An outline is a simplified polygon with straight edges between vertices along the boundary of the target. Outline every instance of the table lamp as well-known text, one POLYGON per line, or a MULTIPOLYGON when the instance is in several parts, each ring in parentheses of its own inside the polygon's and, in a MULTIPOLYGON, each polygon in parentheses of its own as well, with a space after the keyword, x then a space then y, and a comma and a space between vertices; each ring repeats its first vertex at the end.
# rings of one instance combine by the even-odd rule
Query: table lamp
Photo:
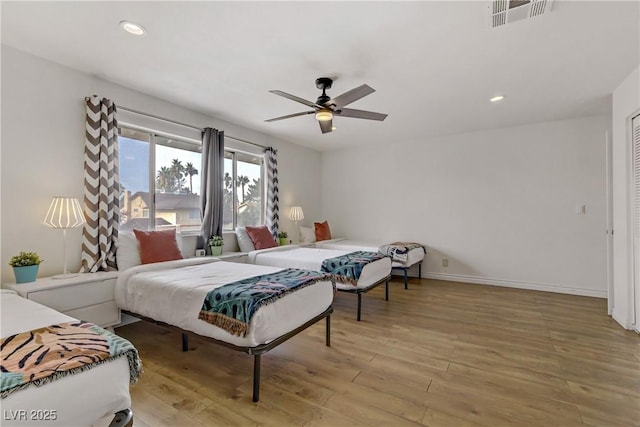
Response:
POLYGON ((84 215, 80 203, 76 198, 66 197, 61 197, 55 196, 52 201, 48 211, 43 221, 43 223, 51 228, 63 230, 63 246, 64 268, 64 274, 52 277, 57 279, 74 277, 78 274, 67 274, 66 235, 66 230, 70 228, 76 228, 85 223, 84 215))

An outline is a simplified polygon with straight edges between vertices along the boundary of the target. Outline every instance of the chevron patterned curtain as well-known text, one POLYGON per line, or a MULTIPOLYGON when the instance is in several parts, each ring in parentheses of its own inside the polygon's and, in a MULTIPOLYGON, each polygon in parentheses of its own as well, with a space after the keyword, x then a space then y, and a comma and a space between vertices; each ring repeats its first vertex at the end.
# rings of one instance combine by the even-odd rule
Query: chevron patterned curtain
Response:
POLYGON ((119 214, 119 199, 120 193, 118 164, 118 134, 116 112, 116 107, 112 100, 95 96, 85 98, 86 104, 86 126, 84 159, 85 183, 84 201, 86 220, 83 230, 83 237, 81 261, 81 272, 95 272, 101 270, 112 270, 116 268, 116 254, 118 234, 119 214))
POLYGON ((277 150, 271 147, 265 148, 265 153, 267 160, 267 199, 266 214, 266 224, 276 239, 279 229, 279 187, 278 180, 277 157, 277 150))

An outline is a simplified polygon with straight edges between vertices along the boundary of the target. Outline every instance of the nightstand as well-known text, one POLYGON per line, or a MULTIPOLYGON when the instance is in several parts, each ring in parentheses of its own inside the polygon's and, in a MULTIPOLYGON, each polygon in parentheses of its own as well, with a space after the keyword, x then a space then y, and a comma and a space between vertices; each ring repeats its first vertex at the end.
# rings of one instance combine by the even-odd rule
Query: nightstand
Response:
POLYGON ((115 302, 114 289, 118 272, 98 272, 96 273, 81 273, 74 277, 57 279, 51 278, 39 278, 36 282, 17 284, 3 284, 4 288, 13 290, 23 297, 32 300, 75 318, 97 324, 102 327, 107 327, 120 323, 120 311, 115 302))

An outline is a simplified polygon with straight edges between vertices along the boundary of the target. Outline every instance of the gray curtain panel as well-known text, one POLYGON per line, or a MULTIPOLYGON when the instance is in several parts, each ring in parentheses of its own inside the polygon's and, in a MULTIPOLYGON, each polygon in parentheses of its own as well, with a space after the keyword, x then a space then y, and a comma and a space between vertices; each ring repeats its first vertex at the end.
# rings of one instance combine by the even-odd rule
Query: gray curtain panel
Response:
POLYGON ((119 173, 117 116, 115 104, 111 100, 94 95, 85 99, 86 105, 86 125, 84 159, 84 205, 86 222, 83 229, 81 260, 81 272, 95 272, 101 270, 112 270, 116 268, 116 255, 120 209, 119 202, 120 196, 119 173))
POLYGON ((224 163, 224 132, 211 128, 205 128, 202 134, 201 212, 202 220, 201 233, 198 240, 198 248, 209 250, 207 243, 209 238, 214 235, 222 235, 223 209, 223 185, 224 163))
POLYGON ((278 180, 277 157, 277 150, 271 147, 265 148, 265 153, 267 161, 267 195, 266 218, 266 224, 276 239, 279 229, 279 187, 278 180))

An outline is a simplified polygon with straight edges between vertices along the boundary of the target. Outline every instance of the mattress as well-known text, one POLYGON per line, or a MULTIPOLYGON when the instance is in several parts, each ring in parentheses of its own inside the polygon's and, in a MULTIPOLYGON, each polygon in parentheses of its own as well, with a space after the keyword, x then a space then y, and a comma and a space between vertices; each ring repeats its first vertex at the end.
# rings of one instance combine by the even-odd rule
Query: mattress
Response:
MULTIPOLYGON (((325 259, 342 256, 355 251, 351 250, 336 250, 313 248, 306 248, 293 245, 282 246, 282 247, 253 251, 248 254, 250 263, 268 266, 298 268, 310 270, 321 271, 322 263, 325 259)), ((379 260, 367 264, 363 269, 356 286, 350 284, 336 283, 337 288, 343 290, 352 290, 355 288, 367 288, 379 282, 389 276, 391 271, 391 261, 388 256, 379 260)))
POLYGON ((251 347, 268 343, 292 330, 324 312, 333 303, 333 286, 331 281, 321 281, 285 295, 272 303, 260 307, 252 318, 245 337, 236 336, 218 327, 199 319, 198 316, 204 300, 209 291, 226 284, 247 278, 276 272, 283 269, 278 268, 219 261, 212 258, 191 258, 181 260, 141 265, 122 271, 119 275, 116 283, 115 294, 117 304, 122 309, 202 335, 242 347, 251 347))
MULTIPOLYGON (((316 242, 315 244, 317 248, 353 251, 367 251, 378 252, 378 248, 383 245, 383 243, 379 244, 368 242, 340 238, 329 240, 316 242)), ((409 251, 407 261, 403 263, 404 262, 392 261, 392 268, 402 268, 409 267, 424 260, 425 252, 423 248, 416 248, 409 251)))
MULTIPOLYGON (((32 385, 26 388, 12 393, 2 400, 2 426, 87 426, 104 417, 113 418, 113 414, 131 406, 129 390, 129 365, 126 357, 121 357, 114 360, 101 364, 81 373, 62 377, 39 387, 32 385)), ((77 320, 42 305, 23 298, 16 294, 3 291, 0 295, 1 320, 0 331, 2 337, 47 326, 77 320)))

